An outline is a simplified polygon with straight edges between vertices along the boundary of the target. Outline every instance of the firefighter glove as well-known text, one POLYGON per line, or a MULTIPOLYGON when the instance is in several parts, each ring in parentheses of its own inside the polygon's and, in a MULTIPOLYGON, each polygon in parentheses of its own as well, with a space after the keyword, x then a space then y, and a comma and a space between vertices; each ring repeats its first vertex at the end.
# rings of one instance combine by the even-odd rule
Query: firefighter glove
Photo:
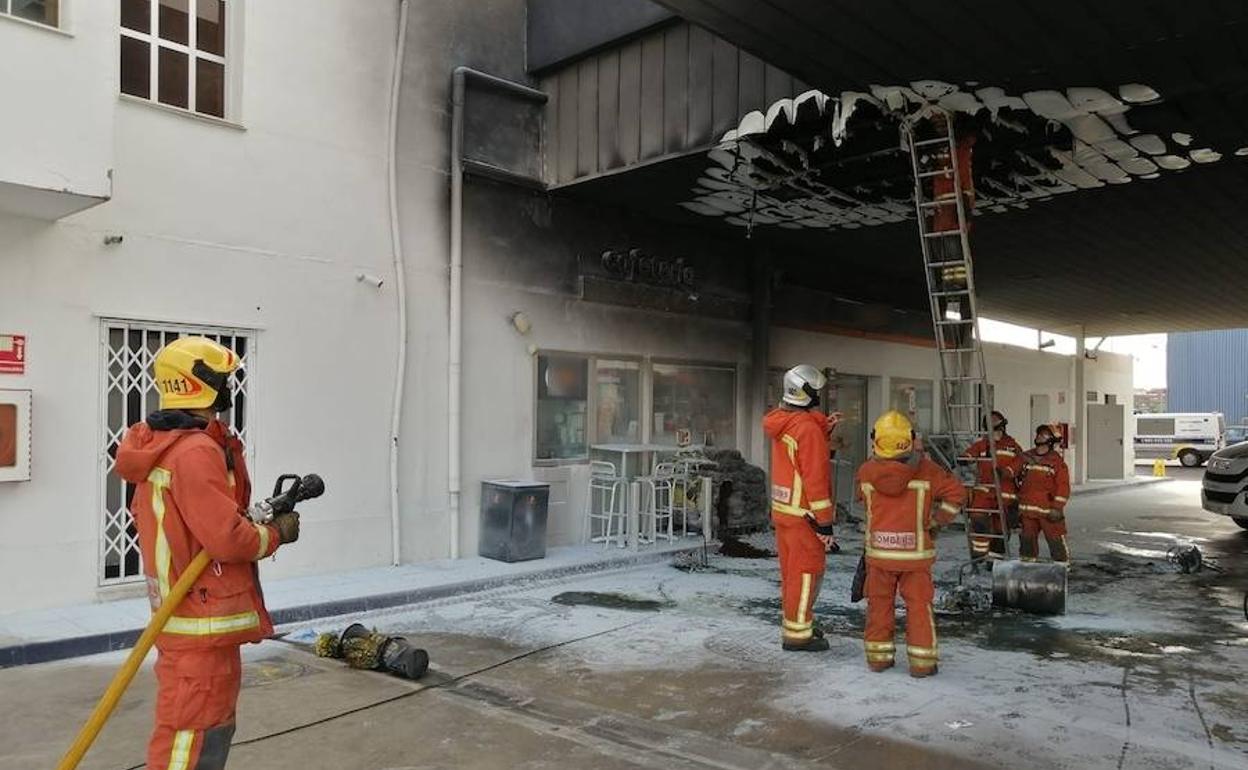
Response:
POLYGON ((292 543, 298 540, 300 532, 299 514, 297 512, 277 513, 273 518, 271 523, 278 531, 281 544, 287 544, 292 543))
POLYGON ((1062 521, 1065 518, 1063 510, 1058 508, 1051 508, 1046 515, 1046 518, 1051 521, 1056 522, 1062 521))
POLYGON ((830 537, 834 535, 834 524, 830 523, 826 524, 819 524, 815 518, 811 516, 807 516, 806 518, 808 522, 818 535, 828 536, 830 537))

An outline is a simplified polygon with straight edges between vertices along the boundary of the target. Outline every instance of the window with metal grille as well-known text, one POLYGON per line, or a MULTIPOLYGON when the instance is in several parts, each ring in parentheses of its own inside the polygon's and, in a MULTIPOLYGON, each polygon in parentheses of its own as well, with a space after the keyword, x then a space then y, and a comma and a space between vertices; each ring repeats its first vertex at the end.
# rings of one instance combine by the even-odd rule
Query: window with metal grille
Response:
POLYGON ((128 427, 144 419, 159 408, 159 395, 153 380, 152 366, 156 353, 166 344, 182 336, 197 335, 209 338, 235 351, 244 365, 235 378, 234 408, 221 416, 244 441, 249 464, 253 459, 253 449, 248 439, 252 416, 249 383, 256 354, 254 331, 105 320, 101 328, 103 365, 102 388, 101 504, 102 522, 100 537, 99 579, 101 586, 141 580, 142 567, 136 531, 128 507, 135 491, 134 486, 112 474, 116 449, 128 427))

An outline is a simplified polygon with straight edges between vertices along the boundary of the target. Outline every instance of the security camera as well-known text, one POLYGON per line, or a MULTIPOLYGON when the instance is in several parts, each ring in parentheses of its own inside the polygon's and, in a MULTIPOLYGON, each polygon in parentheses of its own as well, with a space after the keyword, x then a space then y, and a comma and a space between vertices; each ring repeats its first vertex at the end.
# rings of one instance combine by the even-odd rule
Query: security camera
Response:
POLYGON ((359 282, 366 283, 379 290, 384 284, 384 279, 381 278, 374 275, 363 273, 358 273, 355 279, 359 282))

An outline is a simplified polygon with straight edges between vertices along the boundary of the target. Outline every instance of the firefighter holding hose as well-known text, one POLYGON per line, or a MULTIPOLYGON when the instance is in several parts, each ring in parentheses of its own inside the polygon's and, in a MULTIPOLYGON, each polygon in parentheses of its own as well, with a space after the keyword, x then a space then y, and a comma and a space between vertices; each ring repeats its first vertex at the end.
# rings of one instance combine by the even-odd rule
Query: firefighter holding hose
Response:
POLYGON ((274 631, 261 593, 256 562, 299 538, 298 513, 279 513, 266 525, 247 518, 251 487, 241 441, 218 416, 232 407, 231 378, 241 363, 234 351, 203 337, 183 337, 162 348, 154 359, 154 380, 160 395, 160 410, 129 429, 116 454, 116 471, 136 488, 130 508, 135 521, 153 613, 160 607, 176 580, 202 549, 213 560, 176 608, 155 643, 158 650, 155 727, 148 746, 148 770, 220 770, 226 763, 235 726, 235 710, 241 683, 241 644, 263 640, 274 631))

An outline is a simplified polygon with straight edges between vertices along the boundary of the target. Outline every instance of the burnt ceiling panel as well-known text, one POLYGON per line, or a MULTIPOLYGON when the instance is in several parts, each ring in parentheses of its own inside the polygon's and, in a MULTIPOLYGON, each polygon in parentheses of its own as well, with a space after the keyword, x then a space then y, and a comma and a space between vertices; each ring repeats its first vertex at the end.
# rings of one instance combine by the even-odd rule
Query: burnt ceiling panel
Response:
MULTIPOLYGON (((1091 334, 1248 326, 1248 305, 1239 295, 1248 247, 1248 3, 1229 0, 1012 0, 872 0, 661 0, 662 4, 844 103, 845 92, 863 92, 887 103, 880 86, 917 89, 917 82, 941 81, 959 89, 958 99, 1007 105, 1005 122, 961 118, 959 128, 977 133, 976 184, 982 203, 973 224, 977 282, 986 314, 1061 331, 1082 322, 1091 334), (1034 162, 1075 191, 1024 190, 1043 175, 986 173, 986 167, 1034 162), (1010 122, 1026 128, 1012 136, 1001 129, 1010 122)), ((834 282, 873 300, 890 293, 901 306, 922 305, 924 294, 913 220, 897 221, 886 182, 904 157, 888 159, 888 128, 851 130, 834 153, 768 110, 741 123, 720 153, 624 175, 635 178, 591 185, 574 193, 613 197, 661 216, 729 225, 823 284, 834 282), (740 154, 743 144, 767 171, 777 158, 810 177, 806 164, 823 165, 814 181, 864 198, 872 184, 888 193, 865 220, 830 228, 784 229, 774 211, 759 220, 756 196, 771 195, 790 206, 794 192, 755 184, 742 193, 726 152, 740 154)), ((825 140, 834 132, 825 114, 825 140)))

